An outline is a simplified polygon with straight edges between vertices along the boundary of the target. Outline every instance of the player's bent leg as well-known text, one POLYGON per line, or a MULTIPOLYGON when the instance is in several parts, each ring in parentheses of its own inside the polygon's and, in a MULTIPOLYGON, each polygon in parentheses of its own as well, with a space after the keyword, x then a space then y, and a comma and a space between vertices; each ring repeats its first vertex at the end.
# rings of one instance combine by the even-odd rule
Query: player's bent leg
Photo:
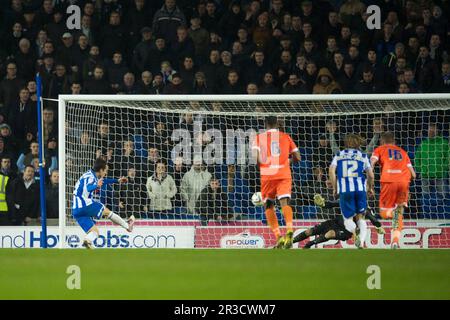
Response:
POLYGON ((308 249, 315 245, 325 242, 329 241, 327 240, 335 239, 335 237, 336 235, 334 230, 330 230, 325 233, 326 234, 321 234, 315 239, 311 241, 309 241, 306 245, 305 243, 304 249, 308 249))
POLYGON ((309 228, 311 229, 308 229, 295 236, 293 239, 293 243, 301 242, 302 241, 313 235, 313 228, 309 228))
POLYGON ((131 216, 128 220, 128 222, 122 219, 121 217, 105 207, 102 213, 103 217, 104 217, 110 220, 114 223, 121 226, 122 227, 129 232, 131 232, 132 231, 135 220, 134 216, 131 216))

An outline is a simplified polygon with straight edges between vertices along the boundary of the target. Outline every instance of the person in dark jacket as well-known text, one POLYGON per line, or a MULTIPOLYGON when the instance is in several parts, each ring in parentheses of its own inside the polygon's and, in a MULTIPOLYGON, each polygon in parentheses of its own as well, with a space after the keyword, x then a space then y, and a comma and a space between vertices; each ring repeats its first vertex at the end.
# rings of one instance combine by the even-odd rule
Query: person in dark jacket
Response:
POLYGON ((195 76, 193 86, 191 93, 194 94, 211 94, 213 93, 213 89, 207 83, 205 78, 205 74, 200 71, 195 74, 195 76))
POLYGON ((97 66, 94 70, 94 75, 93 79, 86 81, 85 88, 85 93, 88 94, 108 94, 112 93, 112 90, 109 83, 104 78, 104 71, 103 67, 99 66, 97 66))
POLYGON ((107 78, 113 90, 118 91, 120 86, 121 85, 124 78, 124 76, 129 70, 123 60, 123 56, 121 52, 115 52, 113 55, 112 59, 108 64, 106 68, 107 72, 107 78))
POLYGON ((362 79, 355 86, 355 93, 362 94, 367 94, 384 93, 385 89, 381 83, 377 83, 374 78, 374 74, 373 70, 369 67, 363 70, 362 79))
POLYGON ((153 34, 151 28, 147 27, 141 28, 142 41, 136 45, 134 49, 133 56, 133 70, 137 72, 143 72, 145 69, 145 64, 151 51, 152 47, 152 36, 153 34))
POLYGON ((301 81, 295 73, 293 73, 289 75, 288 80, 285 85, 283 89, 283 94, 307 94, 306 88, 301 82, 301 81))
POLYGON ((176 73, 172 75, 172 79, 170 83, 165 87, 163 93, 166 94, 173 94, 171 95, 180 94, 187 94, 188 92, 183 83, 183 79, 181 78, 180 74, 176 73))
POLYGON ((126 48, 127 40, 127 35, 125 27, 121 23, 121 18, 119 13, 114 11, 110 13, 109 20, 109 24, 102 28, 100 35, 102 52, 103 56, 107 58, 112 58, 114 52, 126 52, 127 46, 126 48))
POLYGON ((176 39, 176 33, 178 26, 186 26, 186 21, 185 17, 183 13, 176 5, 176 0, 165 0, 165 4, 155 14, 153 18, 153 31, 157 34, 162 36, 170 42, 174 42, 176 39))
POLYGON ((197 198, 196 209, 197 213, 199 214, 202 225, 207 225, 208 220, 218 220, 218 221, 231 219, 234 216, 230 212, 228 204, 227 194, 222 190, 219 179, 211 179, 208 186, 203 189, 198 199, 197 198))
POLYGON ((186 57, 193 57, 195 53, 195 48, 192 39, 188 37, 188 29, 184 26, 179 26, 177 29, 177 35, 176 40, 171 45, 171 52, 174 58, 173 60, 174 68, 178 70, 186 57))
POLYGON ((12 160, 10 156, 6 155, 5 155, 1 157, 0 168, 0 174, 3 174, 4 176, 8 176, 11 181, 13 180, 17 177, 16 170, 15 171, 12 167, 12 160))
POLYGON ((8 63, 6 67, 7 74, 5 78, 0 82, 0 107, 8 106, 15 100, 19 93, 20 89, 25 85, 25 81, 17 76, 17 65, 14 63, 8 63))
POLYGON ((433 92, 438 93, 450 93, 450 62, 445 62, 442 64, 441 71, 441 75, 437 78, 433 87, 433 92))
POLYGON ((22 141, 26 139, 27 134, 36 132, 36 125, 37 121, 36 106, 30 99, 30 94, 27 88, 21 88, 18 101, 14 104, 9 107, 8 121, 11 125, 12 130, 16 138, 22 141))
POLYGON ((147 201, 147 196, 145 191, 144 186, 136 176, 137 169, 133 166, 130 166, 127 171, 127 175, 128 183, 120 185, 120 197, 119 204, 120 212, 122 217, 128 217, 132 215, 139 217, 143 212, 148 210, 146 205, 147 201))
POLYGON ((439 73, 438 67, 436 63, 430 56, 429 48, 425 46, 421 46, 419 50, 419 56, 416 63, 416 73, 415 78, 419 86, 421 92, 427 93, 431 92, 432 86, 438 77, 439 73))
POLYGON ((13 225, 26 225, 30 222, 32 218, 37 218, 39 210, 39 185, 35 182, 34 175, 34 166, 28 165, 25 169, 22 176, 11 182, 10 196, 8 198, 8 206, 12 220, 13 225))
POLYGON ((227 83, 222 87, 221 92, 223 94, 242 94, 244 93, 244 89, 240 83, 239 80, 239 76, 237 71, 232 69, 228 72, 227 83))
POLYGON ((47 218, 52 219, 57 219, 59 215, 59 174, 58 170, 52 170, 50 177, 50 182, 47 184, 45 198, 46 196, 46 206, 47 218))

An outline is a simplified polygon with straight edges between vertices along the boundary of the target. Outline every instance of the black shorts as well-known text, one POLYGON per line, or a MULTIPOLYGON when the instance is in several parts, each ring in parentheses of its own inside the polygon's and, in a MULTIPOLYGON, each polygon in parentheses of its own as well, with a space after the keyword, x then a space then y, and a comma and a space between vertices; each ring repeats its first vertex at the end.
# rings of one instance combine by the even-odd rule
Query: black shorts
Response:
POLYGON ((347 240, 351 238, 352 237, 352 233, 351 233, 345 229, 342 219, 336 218, 337 219, 327 220, 313 227, 313 233, 315 234, 322 235, 326 234, 329 230, 334 230, 336 235, 336 239, 341 240, 347 240))

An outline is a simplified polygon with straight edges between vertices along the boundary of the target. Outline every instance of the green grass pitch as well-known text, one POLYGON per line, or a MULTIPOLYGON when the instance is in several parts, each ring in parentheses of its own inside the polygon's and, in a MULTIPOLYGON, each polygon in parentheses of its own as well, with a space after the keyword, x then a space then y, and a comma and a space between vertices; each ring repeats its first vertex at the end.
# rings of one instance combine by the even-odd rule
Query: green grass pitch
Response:
POLYGON ((444 250, 245 250, 144 250, 135 249, 99 250, 76 250, 0 249, 0 299, 450 299, 450 250, 444 250), (68 276, 66 272, 68 265, 78 265, 81 271, 81 290, 70 290, 65 286, 68 276), (367 289, 367 269, 368 265, 378 265, 381 271, 381 290, 371 290, 367 289))

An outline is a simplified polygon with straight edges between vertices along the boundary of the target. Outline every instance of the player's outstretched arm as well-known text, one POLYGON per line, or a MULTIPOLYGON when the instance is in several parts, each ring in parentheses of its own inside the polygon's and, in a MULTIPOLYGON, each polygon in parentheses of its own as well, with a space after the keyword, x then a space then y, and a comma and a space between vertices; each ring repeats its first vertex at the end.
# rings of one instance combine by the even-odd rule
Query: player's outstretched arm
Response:
POLYGON ((121 183, 125 183, 129 180, 125 177, 121 177, 117 179, 113 178, 104 178, 103 181, 104 184, 108 184, 121 183))

